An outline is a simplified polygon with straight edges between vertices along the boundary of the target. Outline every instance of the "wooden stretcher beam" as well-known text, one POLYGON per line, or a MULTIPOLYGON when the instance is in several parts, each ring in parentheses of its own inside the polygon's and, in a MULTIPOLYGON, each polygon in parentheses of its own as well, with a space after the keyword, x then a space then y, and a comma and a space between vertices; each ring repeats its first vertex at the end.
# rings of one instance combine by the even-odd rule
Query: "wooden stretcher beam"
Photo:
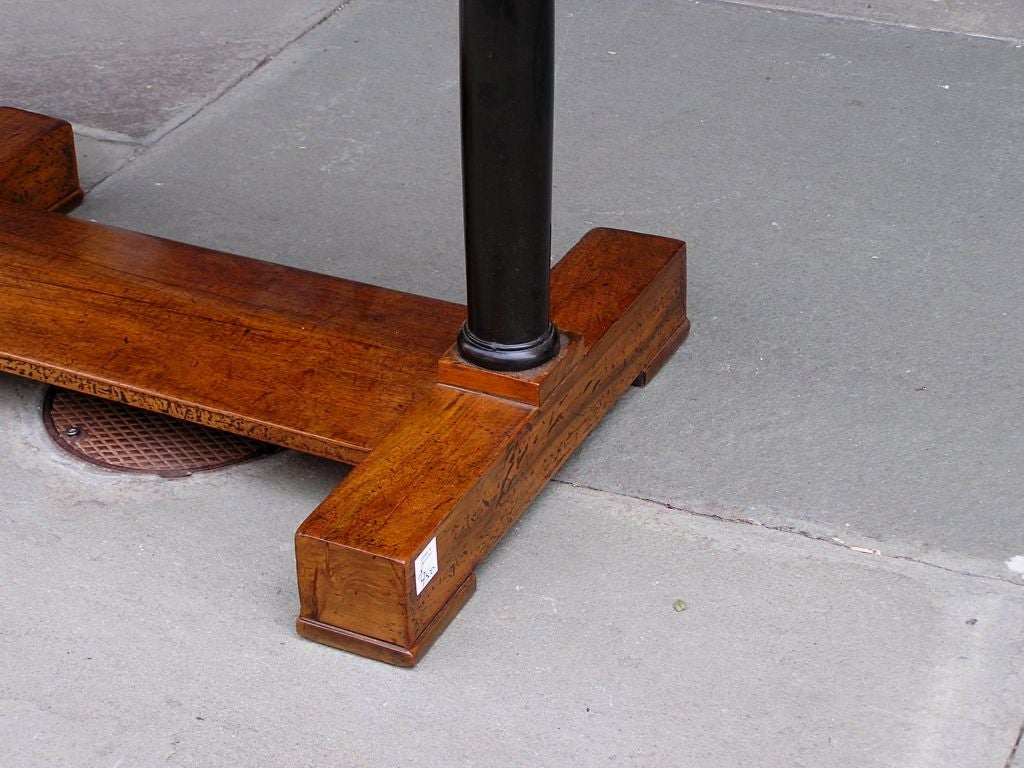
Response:
POLYGON ((0 370, 32 378, 344 462, 358 464, 435 379, 438 359, 450 345, 466 315, 462 306, 143 235, 0 202, 0 370))

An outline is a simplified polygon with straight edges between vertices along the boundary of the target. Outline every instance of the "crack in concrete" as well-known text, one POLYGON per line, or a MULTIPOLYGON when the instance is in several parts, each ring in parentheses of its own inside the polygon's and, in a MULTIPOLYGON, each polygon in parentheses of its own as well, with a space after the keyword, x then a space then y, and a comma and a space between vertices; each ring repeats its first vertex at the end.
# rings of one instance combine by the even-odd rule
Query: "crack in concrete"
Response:
POLYGON ((1009 578, 951 567, 905 554, 888 554, 876 549, 850 544, 837 537, 806 530, 796 526, 766 523, 748 518, 726 516, 693 508, 676 505, 659 499, 619 493, 567 480, 551 479, 554 483, 590 491, 618 498, 631 499, 649 503, 673 511, 727 523, 739 524, 787 534, 794 534, 806 539, 839 547, 848 551, 864 554, 869 554, 890 560, 897 560, 913 563, 953 574, 1003 583, 1018 587, 1024 588, 1024 584, 1009 578))
POLYGON ((133 161, 154 147, 164 138, 193 120, 211 106, 218 102, 284 52, 289 48, 326 23, 354 2, 354 0, 344 0, 317 18, 314 22, 274 49, 266 53, 250 67, 192 109, 170 120, 147 135, 138 139, 121 134, 85 126, 76 125, 75 130, 88 137, 107 142, 135 146, 137 150, 91 186, 96 189, 133 161))

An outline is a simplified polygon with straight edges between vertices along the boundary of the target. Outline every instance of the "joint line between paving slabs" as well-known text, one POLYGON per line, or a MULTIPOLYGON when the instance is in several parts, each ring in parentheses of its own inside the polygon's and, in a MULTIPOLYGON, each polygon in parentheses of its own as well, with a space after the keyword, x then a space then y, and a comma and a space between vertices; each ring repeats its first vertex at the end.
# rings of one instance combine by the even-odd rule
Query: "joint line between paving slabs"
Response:
POLYGON ((770 12, 775 11, 809 17, 815 17, 887 27, 961 36, 1001 42, 1018 43, 1024 42, 1023 38, 939 27, 924 26, 912 23, 882 19, 790 6, 783 3, 772 4, 742 0, 704 0, 726 5, 742 6, 770 12))
POLYGON ((320 27, 355 1, 353 0, 344 0, 286 42, 266 54, 255 63, 251 68, 230 82, 195 109, 181 117, 172 120, 152 132, 140 141, 144 146, 148 147, 153 145, 166 136, 189 122, 207 108, 216 103, 230 92, 280 55, 287 49, 320 27))
POLYGON ((139 140, 113 133, 109 139, 97 134, 107 133, 85 126, 74 126, 85 136, 96 138, 100 140, 133 145, 138 148, 136 152, 90 188, 96 189, 128 164, 159 143, 162 139, 188 123, 209 107, 215 104, 293 45, 317 29, 352 4, 356 0, 343 0, 293 37, 264 55, 247 70, 229 82, 192 110, 172 119, 139 140))
POLYGON ((730 517, 696 509, 672 504, 658 499, 619 493, 566 480, 553 479, 552 482, 617 498, 630 499, 652 504, 672 511, 727 523, 740 524, 787 534, 794 534, 809 540, 836 546, 851 552, 874 555, 882 558, 909 562, 943 571, 947 573, 1009 584, 1018 587, 1024 586, 1018 581, 1008 578, 950 567, 911 556, 900 554, 888 554, 876 549, 850 544, 836 537, 812 532, 795 526, 774 525, 743 517, 730 517))

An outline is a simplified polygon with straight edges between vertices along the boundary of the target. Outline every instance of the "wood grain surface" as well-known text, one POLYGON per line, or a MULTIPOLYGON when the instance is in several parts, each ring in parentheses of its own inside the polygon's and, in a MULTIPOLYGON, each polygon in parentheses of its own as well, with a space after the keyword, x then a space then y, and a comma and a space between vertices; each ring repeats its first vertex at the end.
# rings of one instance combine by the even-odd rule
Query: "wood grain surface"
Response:
POLYGON ((436 380, 437 361, 450 346, 466 313, 457 305, 192 246, 0 202, 0 370, 43 381, 348 463, 358 463, 436 380))
POLYGON ((66 121, 0 105, 0 200, 43 210, 67 211, 79 203, 83 195, 79 182, 72 127, 66 121))
MULTIPOLYGON (((539 406, 438 383, 302 525, 295 537, 301 609, 297 630, 308 637, 393 663, 415 664, 436 617, 448 606, 479 563, 510 528, 541 489, 631 383, 690 327, 685 315, 685 247, 679 241, 612 230, 594 230, 559 263, 552 278, 553 314, 557 326, 575 338, 579 352, 563 356, 545 376, 559 382, 539 406), (438 571, 422 590, 417 588, 416 560, 433 540, 437 543, 438 571), (353 634, 376 639, 353 648, 353 634), (384 647, 407 649, 398 658, 384 647)), ((505 384, 498 383, 496 395, 507 395, 505 384)))

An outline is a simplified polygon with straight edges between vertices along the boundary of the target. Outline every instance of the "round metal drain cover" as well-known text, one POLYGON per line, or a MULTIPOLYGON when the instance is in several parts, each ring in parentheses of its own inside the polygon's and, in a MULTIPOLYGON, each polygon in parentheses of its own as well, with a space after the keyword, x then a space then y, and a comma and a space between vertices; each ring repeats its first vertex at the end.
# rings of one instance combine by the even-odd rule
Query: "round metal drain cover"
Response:
POLYGON ((45 398, 43 416, 48 431, 59 446, 77 457, 94 464, 115 470, 154 474, 164 477, 184 477, 198 471, 210 470, 246 461, 275 451, 271 445, 81 393, 50 387, 45 398))

